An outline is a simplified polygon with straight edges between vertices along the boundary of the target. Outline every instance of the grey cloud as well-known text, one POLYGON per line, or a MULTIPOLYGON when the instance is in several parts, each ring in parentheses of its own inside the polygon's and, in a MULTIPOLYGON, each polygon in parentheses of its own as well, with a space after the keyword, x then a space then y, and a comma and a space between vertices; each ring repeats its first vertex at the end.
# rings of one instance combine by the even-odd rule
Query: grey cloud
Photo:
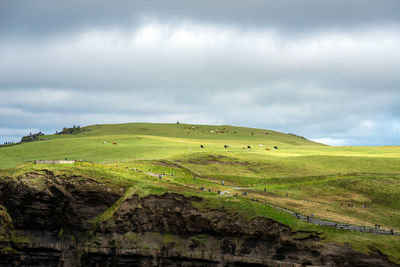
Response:
POLYGON ((347 33, 334 35, 327 34, 315 35, 302 38, 286 39, 279 35, 270 32, 244 31, 227 28, 201 28, 191 25, 173 25, 168 27, 158 24, 150 24, 156 31, 160 31, 158 39, 148 44, 136 35, 142 31, 149 31, 145 25, 129 34, 119 31, 97 31, 81 34, 56 38, 46 41, 0 44, 0 70, 3 75, 0 84, 2 88, 29 87, 83 88, 87 90, 109 90, 114 87, 120 90, 164 88, 162 89, 231 89, 260 87, 266 83, 287 81, 288 77, 291 81, 306 82, 316 82, 325 86, 338 88, 349 87, 353 89, 372 90, 383 88, 387 90, 397 90, 400 79, 396 72, 400 67, 400 52, 396 49, 400 43, 400 39, 392 36, 399 36, 400 30, 396 28, 382 29, 388 32, 383 37, 373 31, 365 31, 356 36, 347 33), (199 31, 210 36, 211 40, 221 34, 227 36, 212 43, 196 44, 196 39, 189 44, 177 44, 180 31, 186 31, 193 35, 189 38, 196 38, 196 34, 190 31, 199 31))
MULTIPOLYGON (((271 91, 269 95, 262 91, 231 91, 227 93, 216 91, 207 95, 207 97, 201 97, 201 92, 192 92, 192 98, 178 97, 179 92, 169 98, 163 93, 132 92, 120 94, 116 92, 111 92, 95 95, 91 92, 82 92, 72 91, 70 97, 61 102, 54 105, 46 105, 47 100, 37 101, 32 105, 24 105, 20 96, 24 95, 30 98, 26 91, 14 92, 13 99, 8 95, 9 102, 0 104, 9 108, 2 109, 3 116, 1 122, 4 127, 21 127, 21 121, 25 127, 37 127, 42 130, 52 132, 70 124, 113 123, 132 121, 173 122, 177 120, 189 122, 227 124, 260 127, 296 133, 311 138, 317 138, 329 136, 332 138, 353 140, 353 144, 362 140, 366 142, 365 136, 381 134, 381 138, 377 144, 389 144, 398 141, 398 132, 388 133, 392 127, 390 117, 386 118, 381 112, 382 108, 388 105, 387 101, 380 101, 379 93, 365 96, 356 92, 345 95, 334 95, 331 90, 321 89, 313 89, 319 93, 305 97, 302 91, 293 89, 281 91, 271 91)), ((399 103, 392 103, 391 109, 397 109, 399 103)), ((399 93, 391 96, 400 99, 399 93)), ((53 95, 58 90, 52 90, 53 95)), ((63 91, 61 95, 66 95, 63 91)))
POLYGON ((84 29, 121 26, 130 28, 147 18, 169 21, 177 21, 188 20, 211 24, 224 24, 245 27, 272 27, 284 30, 315 30, 327 28, 367 27, 378 24, 399 24, 400 3, 395 0, 371 0, 367 2, 362 0, 345 1, 295 0, 267 1, 261 0, 239 1, 218 0, 206 1, 189 1, 181 0, 159 1, 152 0, 142 1, 119 0, 111 3, 105 0, 80 1, 76 0, 56 2, 50 0, 44 1, 31 1, 27 0, 19 1, 6 0, 0 2, 0 34, 4 35, 29 37, 46 36, 56 34, 60 32, 77 31, 84 29))

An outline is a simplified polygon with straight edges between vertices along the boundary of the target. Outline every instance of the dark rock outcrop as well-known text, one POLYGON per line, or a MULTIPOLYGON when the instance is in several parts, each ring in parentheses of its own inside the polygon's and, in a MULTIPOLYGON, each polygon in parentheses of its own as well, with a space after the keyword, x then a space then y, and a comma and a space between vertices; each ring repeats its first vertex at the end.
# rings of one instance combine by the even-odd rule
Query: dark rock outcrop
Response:
POLYGON ((5 240, 17 237, 23 237, 20 242, 9 242, 9 249, 0 252, 0 266, 166 266, 303 266, 307 265, 328 266, 395 266, 377 252, 368 255, 357 252, 346 246, 341 246, 322 242, 312 235, 302 239, 296 239, 290 228, 267 218, 254 218, 250 220, 239 218, 221 209, 195 208, 204 204, 202 199, 197 197, 187 197, 177 194, 151 195, 141 198, 136 195, 124 200, 120 206, 110 219, 93 223, 94 219, 116 203, 122 196, 124 192, 111 185, 80 177, 68 177, 47 172, 28 173, 15 179, 0 179, 0 235, 5 240))

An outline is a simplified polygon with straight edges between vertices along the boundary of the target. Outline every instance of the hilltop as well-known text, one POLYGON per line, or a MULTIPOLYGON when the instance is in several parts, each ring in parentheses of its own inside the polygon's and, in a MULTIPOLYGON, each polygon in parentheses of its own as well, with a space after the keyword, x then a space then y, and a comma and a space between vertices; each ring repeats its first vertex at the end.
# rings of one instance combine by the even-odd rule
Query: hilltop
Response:
POLYGON ((243 146, 251 146, 254 151, 261 151, 268 147, 272 149, 275 146, 282 147, 319 146, 319 144, 291 134, 286 134, 275 131, 224 125, 220 126, 204 125, 134 123, 129 124, 95 125, 79 128, 79 131, 63 131, 55 135, 40 135, 37 139, 45 141, 40 143, 36 142, 23 143, 9 147, 0 148, 0 158, 1 156, 0 168, 11 167, 27 161, 41 159, 60 159, 69 158, 88 161, 105 162, 115 160, 122 161, 134 159, 144 159, 161 158, 188 153, 188 146, 192 152, 201 152, 199 145, 203 144, 208 152, 223 152, 226 144, 232 145, 230 150, 241 150, 243 146), (262 150, 258 145, 263 144, 262 150), (73 134, 59 134, 64 132, 73 134))

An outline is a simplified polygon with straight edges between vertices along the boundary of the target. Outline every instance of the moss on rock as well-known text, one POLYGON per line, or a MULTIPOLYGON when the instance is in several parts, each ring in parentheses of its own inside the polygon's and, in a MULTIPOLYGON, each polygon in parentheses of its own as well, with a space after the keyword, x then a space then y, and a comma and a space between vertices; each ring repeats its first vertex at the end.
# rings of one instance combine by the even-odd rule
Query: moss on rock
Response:
POLYGON ((13 227, 12 220, 10 216, 7 211, 7 210, 4 206, 0 205, 0 241, 7 241, 11 239, 13 231, 13 227))

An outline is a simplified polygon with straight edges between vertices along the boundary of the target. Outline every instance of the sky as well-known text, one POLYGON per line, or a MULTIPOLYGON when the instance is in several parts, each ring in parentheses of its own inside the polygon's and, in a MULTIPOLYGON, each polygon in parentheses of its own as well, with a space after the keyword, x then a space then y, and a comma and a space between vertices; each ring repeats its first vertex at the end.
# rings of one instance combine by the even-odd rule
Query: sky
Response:
POLYGON ((50 135, 66 126, 134 122, 149 122, 233 125, 268 129, 300 135, 312 140, 332 145, 400 145, 400 0, 334 0, 281 0, 277 1, 255 0, 203 0, 135 1, 75 0, 61 1, 1 0, 0 5, 0 143, 7 141, 19 141, 23 135, 40 131, 50 135))

